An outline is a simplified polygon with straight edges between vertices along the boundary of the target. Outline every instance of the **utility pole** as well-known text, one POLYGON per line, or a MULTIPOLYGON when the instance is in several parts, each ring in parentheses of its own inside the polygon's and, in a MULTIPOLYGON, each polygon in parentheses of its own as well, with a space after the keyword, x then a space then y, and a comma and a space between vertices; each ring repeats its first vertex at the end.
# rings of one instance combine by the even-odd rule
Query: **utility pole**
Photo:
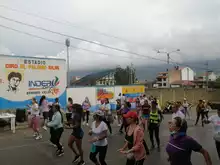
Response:
POLYGON ((133 84, 132 80, 133 82, 133 64, 131 62, 130 69, 130 76, 129 80, 130 84, 133 84))
MULTIPOLYGON (((158 50, 157 53, 163 53, 167 55, 167 63, 169 66, 170 62, 170 54, 173 53, 181 51, 179 50, 181 49, 176 49, 176 50, 168 52, 164 51, 162 51, 158 50)), ((170 88, 169 75, 170 77, 168 67, 167 69, 167 73, 168 71, 167 75, 167 79, 169 88, 170 88)))
POLYGON ((67 80, 66 84, 67 82, 67 87, 68 87, 70 82, 69 81, 69 69, 70 71, 69 62, 69 53, 70 41, 71 40, 67 39, 66 38, 65 43, 67 50, 67 80))
POLYGON ((208 92, 208 78, 209 70, 209 66, 208 61, 205 63, 206 67, 206 89, 208 92))

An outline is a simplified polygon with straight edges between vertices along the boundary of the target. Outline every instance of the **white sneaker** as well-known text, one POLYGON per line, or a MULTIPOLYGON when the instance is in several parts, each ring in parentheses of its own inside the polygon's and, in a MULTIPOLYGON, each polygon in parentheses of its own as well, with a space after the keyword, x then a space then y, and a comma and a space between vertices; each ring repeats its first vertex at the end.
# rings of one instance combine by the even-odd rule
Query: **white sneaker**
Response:
POLYGON ((122 124, 118 124, 118 127, 122 126, 120 125, 122 124))
POLYGON ((34 139, 38 140, 42 139, 42 135, 39 135, 34 139))
POLYGON ((34 132, 33 137, 37 137, 37 133, 35 133, 34 132))
POLYGON ((47 130, 47 127, 45 126, 42 127, 44 128, 42 129, 47 130))
POLYGON ((90 124, 86 123, 87 126, 90 126, 88 125, 90 124))

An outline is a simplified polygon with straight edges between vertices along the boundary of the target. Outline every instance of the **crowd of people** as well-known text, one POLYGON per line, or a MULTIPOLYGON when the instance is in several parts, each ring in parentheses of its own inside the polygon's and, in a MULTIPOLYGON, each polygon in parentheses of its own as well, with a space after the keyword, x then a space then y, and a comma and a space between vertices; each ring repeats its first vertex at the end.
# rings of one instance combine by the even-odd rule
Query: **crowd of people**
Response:
MULTIPOLYGON (((125 144, 117 151, 126 156, 127 157, 126 165, 143 165, 145 160, 151 151, 155 149, 155 145, 154 138, 156 141, 156 148, 159 153, 160 151, 160 126, 164 118, 159 100, 151 96, 149 97, 142 95, 136 99, 134 108, 133 109, 131 103, 127 100, 125 95, 120 94, 116 101, 116 116, 112 115, 111 106, 107 98, 100 100, 97 110, 93 114, 93 120, 89 131, 91 147, 89 158, 96 165, 107 165, 105 159, 108 149, 108 136, 112 136, 112 122, 116 119, 119 129, 120 134, 125 134, 125 144), (143 136, 149 133, 151 145, 150 150, 143 136), (97 155, 99 155, 99 160, 96 159, 97 155)), ((30 106, 29 117, 30 125, 33 129, 34 133, 34 137, 38 140, 42 138, 39 130, 40 126, 40 115, 42 115, 44 119, 43 124, 43 129, 47 130, 49 127, 51 137, 50 139, 51 143, 57 147, 56 155, 61 157, 64 153, 64 149, 60 141, 65 126, 71 127, 72 131, 68 141, 68 147, 71 149, 75 156, 73 162, 79 165, 85 165, 84 156, 82 146, 82 140, 84 136, 84 130, 82 126, 85 125, 89 126, 90 109, 91 105, 87 96, 82 104, 73 103, 72 98, 68 98, 68 102, 66 114, 67 121, 65 125, 58 98, 56 98, 54 103, 49 103, 44 95, 38 103, 34 97, 30 106), (76 144, 74 148, 74 143, 76 144)), ((170 139, 166 147, 166 151, 168 154, 168 160, 171 165, 191 165, 191 155, 192 151, 201 153, 204 157, 207 165, 211 165, 212 163, 208 152, 194 139, 187 135, 187 124, 186 115, 191 119, 189 111, 190 105, 185 97, 182 102, 180 101, 173 103, 172 108, 172 117, 169 122, 170 139)), ((204 100, 200 100, 196 108, 197 113, 197 117, 195 125, 197 125, 201 115, 202 125, 212 123, 214 126, 214 138, 218 155, 220 159, 220 109, 217 110, 218 114, 208 118, 208 113, 211 109, 210 104, 204 100)))

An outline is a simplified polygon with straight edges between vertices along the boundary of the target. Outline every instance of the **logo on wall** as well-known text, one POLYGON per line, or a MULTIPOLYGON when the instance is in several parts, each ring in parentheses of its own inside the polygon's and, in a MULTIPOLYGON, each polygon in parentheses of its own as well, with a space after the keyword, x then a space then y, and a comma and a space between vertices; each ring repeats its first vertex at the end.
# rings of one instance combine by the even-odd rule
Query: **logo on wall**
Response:
POLYGON ((58 87, 60 83, 60 82, 59 78, 55 76, 56 77, 52 80, 36 80, 30 81, 28 82, 28 86, 30 91, 38 91, 48 89, 48 91, 41 92, 43 93, 41 94, 45 94, 52 93, 53 95, 57 95, 59 93, 59 89, 58 87))
POLYGON ((15 72, 13 71, 9 73, 7 77, 8 83, 8 87, 7 91, 9 92, 16 93, 19 91, 19 87, 21 82, 23 78, 22 74, 19 72, 15 72))
POLYGON ((106 99, 104 98, 113 99, 114 98, 114 94, 113 90, 106 88, 98 88, 97 91, 97 100, 106 99))

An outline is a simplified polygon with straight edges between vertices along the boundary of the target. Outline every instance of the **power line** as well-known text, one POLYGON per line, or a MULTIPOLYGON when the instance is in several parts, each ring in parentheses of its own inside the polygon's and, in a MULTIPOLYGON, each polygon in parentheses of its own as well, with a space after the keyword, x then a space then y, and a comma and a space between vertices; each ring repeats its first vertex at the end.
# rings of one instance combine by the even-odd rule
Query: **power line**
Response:
POLYGON ((19 21, 0 15, 0 18, 6 19, 6 20, 20 24, 34 28, 48 32, 62 36, 63 36, 77 40, 78 40, 92 44, 93 44, 103 47, 114 50, 121 52, 130 54, 135 55, 141 57, 147 58, 159 61, 166 62, 166 60, 158 59, 150 56, 146 56, 138 53, 129 51, 114 47, 99 43, 89 40, 78 37, 73 36, 66 34, 50 30, 37 26, 30 24, 29 24, 19 21))
POLYGON ((27 12, 13 8, 3 5, 0 5, 0 7, 5 9, 13 11, 24 14, 30 16, 38 18, 49 21, 55 23, 64 25, 75 28, 82 29, 89 31, 94 32, 98 34, 103 35, 103 36, 112 38, 124 41, 130 43, 135 44, 137 44, 133 42, 123 38, 110 34, 109 34, 102 32, 98 31, 98 30, 86 28, 79 25, 74 24, 66 20, 64 21, 66 22, 63 22, 64 20, 63 21, 59 20, 59 21, 55 19, 41 16, 41 15, 36 14, 28 12, 27 12))
MULTIPOLYGON (((33 34, 19 30, 3 25, 0 24, 0 27, 7 29, 13 30, 13 31, 27 35, 37 38, 51 42, 56 44, 63 45, 64 45, 64 43, 53 40, 43 37, 33 34)), ((97 54, 108 56, 113 56, 118 57, 132 59, 130 58, 137 59, 142 59, 143 61, 143 58, 135 58, 131 57, 121 56, 110 54, 105 53, 91 50, 83 48, 78 47, 71 45, 69 46, 76 49, 87 51, 90 52, 97 54)))

